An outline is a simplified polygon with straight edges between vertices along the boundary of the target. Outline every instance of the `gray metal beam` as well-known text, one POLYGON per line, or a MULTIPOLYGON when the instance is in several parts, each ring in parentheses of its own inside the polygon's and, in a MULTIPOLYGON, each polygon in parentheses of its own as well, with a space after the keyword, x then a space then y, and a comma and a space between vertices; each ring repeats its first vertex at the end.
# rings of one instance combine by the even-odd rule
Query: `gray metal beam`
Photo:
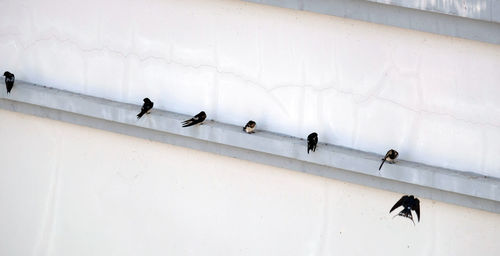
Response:
POLYGON ((432 33, 474 40, 496 44, 500 44, 500 3, 488 0, 475 0, 459 1, 464 5, 458 6, 447 4, 441 0, 431 2, 425 1, 377 0, 243 0, 245 1, 271 5, 281 7, 307 11, 364 21, 432 33), (475 9, 463 11, 468 6, 475 9), (476 7, 480 4, 483 8, 476 7))
POLYGON ((500 179, 469 173, 435 167, 412 162, 402 161, 392 165, 386 164, 380 174, 378 170, 381 156, 333 145, 319 144, 316 152, 307 155, 305 140, 284 135, 263 131, 252 134, 243 133, 241 127, 208 120, 204 125, 182 129, 180 122, 190 117, 184 115, 156 109, 150 114, 137 121, 136 115, 141 106, 118 102, 30 84, 18 81, 15 86, 12 93, 8 95, 3 91, 0 96, 0 108, 109 131, 191 148, 303 172, 400 193, 413 194, 418 196, 493 212, 500 213, 500 179))
POLYGON ((490 22, 500 23, 500 1, 496 0, 462 0, 458 1, 440 0, 421 0, 417 1, 399 0, 365 0, 383 4, 392 5, 415 9, 424 11, 435 12, 450 15, 490 22))

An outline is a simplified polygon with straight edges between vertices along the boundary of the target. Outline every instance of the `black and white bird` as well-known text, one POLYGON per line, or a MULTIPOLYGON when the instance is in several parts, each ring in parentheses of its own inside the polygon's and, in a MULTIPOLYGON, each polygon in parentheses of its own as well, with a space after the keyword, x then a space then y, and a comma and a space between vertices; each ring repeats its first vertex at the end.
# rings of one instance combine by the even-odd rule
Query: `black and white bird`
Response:
POLYGON ((386 154, 384 158, 380 160, 382 160, 381 166, 380 164, 379 171, 380 171, 382 167, 385 162, 386 161, 392 164, 395 163, 395 159, 397 158, 399 154, 396 150, 392 149, 390 149, 386 154))
POLYGON ((411 210, 415 211, 419 222, 420 220, 420 203, 419 199, 418 199, 412 195, 405 195, 391 208, 390 213, 397 208, 401 206, 403 206, 403 210, 399 212, 397 216, 402 216, 411 219, 414 224, 415 224, 411 210))
POLYGON ((149 98, 144 98, 143 101, 144 102, 142 108, 141 106, 141 111, 138 115, 137 113, 137 119, 139 119, 145 114, 150 114, 154 104, 149 98))
POLYGON ((195 125, 203 122, 206 118, 206 113, 203 111, 202 111, 196 115, 192 118, 188 120, 182 122, 182 127, 187 127, 195 125))
POLYGON ((314 153, 315 151, 317 146, 318 140, 318 134, 315 132, 314 132, 309 135, 308 134, 307 141, 308 144, 307 148, 307 152, 309 155, 309 151, 312 150, 314 153))
POLYGON ((246 125, 243 127, 243 131, 245 131, 245 132, 250 134, 255 132, 256 122, 252 120, 251 120, 249 121, 248 121, 246 125))
POLYGON ((7 92, 8 93, 10 93, 14 85, 15 79, 15 75, 7 71, 5 71, 3 75, 5 77, 5 81, 7 92))

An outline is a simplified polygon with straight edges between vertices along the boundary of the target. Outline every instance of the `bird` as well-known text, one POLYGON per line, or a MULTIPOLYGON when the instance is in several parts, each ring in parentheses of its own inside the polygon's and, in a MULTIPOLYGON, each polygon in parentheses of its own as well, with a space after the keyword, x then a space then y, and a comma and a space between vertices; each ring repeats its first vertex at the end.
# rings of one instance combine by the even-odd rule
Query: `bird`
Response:
POLYGON ((15 80, 15 75, 7 71, 5 71, 3 75, 4 77, 5 75, 5 81, 7 92, 8 93, 10 93, 12 88, 13 88, 15 80))
POLYGON ((196 115, 192 118, 188 120, 182 122, 182 127, 187 127, 195 125, 203 122, 206 118, 206 113, 203 111, 202 111, 196 115))
POLYGON ((415 224, 414 220, 413 219, 412 210, 416 212, 418 220, 419 223, 420 219, 420 200, 412 195, 403 195, 395 205, 391 208, 390 213, 397 208, 401 206, 404 206, 403 210, 398 213, 398 215, 393 216, 402 216, 411 219, 414 224, 415 224))
POLYGON ((142 108, 141 106, 141 111, 138 115, 137 113, 137 119, 139 119, 145 114, 150 114, 154 104, 149 98, 144 98, 143 101, 144 102, 142 108))
POLYGON ((308 134, 307 141, 308 145, 307 150, 308 155, 309 153, 309 152, 311 149, 314 153, 318 142, 318 134, 315 132, 314 132, 309 135, 308 134))
POLYGON ((395 159, 397 158, 399 154, 396 150, 392 149, 390 149, 386 154, 384 158, 380 160, 382 160, 381 166, 380 164, 379 171, 380 171, 385 161, 387 161, 392 164, 395 163, 395 159))
POLYGON ((243 131, 245 131, 245 132, 250 134, 255 132, 256 122, 252 120, 251 120, 249 121, 248 121, 246 125, 243 127, 243 131))

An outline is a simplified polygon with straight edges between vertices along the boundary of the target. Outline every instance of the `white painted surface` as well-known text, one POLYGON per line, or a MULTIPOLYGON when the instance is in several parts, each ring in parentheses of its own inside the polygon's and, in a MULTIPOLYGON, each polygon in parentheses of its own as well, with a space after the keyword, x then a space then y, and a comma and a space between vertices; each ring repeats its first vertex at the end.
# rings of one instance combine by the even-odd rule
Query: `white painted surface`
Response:
POLYGON ((126 5, 119 1, 21 1, 3 0, 0 21, 0 69, 13 71, 18 79, 55 86, 62 89, 138 104, 147 96, 155 102, 155 107, 187 114, 195 114, 204 109, 211 119, 243 126, 250 119, 255 120, 258 128, 303 137, 313 131, 319 132, 320 141, 383 154, 390 148, 399 149, 401 159, 500 177, 500 86, 500 46, 400 29, 333 17, 236 1, 218 0, 152 1, 128 1, 126 5))
POLYGON ((192 150, 21 114, 0 110, 0 153, 3 157, 0 181, 0 255, 281 255, 497 255, 500 248, 497 238, 500 234, 500 215, 422 199, 422 221, 415 226, 407 219, 395 218, 388 211, 401 195, 255 163, 192 150))

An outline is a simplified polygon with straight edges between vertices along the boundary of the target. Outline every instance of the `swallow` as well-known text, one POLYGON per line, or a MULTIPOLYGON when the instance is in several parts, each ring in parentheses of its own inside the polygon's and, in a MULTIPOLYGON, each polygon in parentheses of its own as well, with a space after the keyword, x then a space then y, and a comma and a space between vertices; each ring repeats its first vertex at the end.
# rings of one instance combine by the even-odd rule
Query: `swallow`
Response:
POLYGON ((251 120, 243 127, 243 131, 245 131, 245 132, 250 134, 255 132, 256 122, 252 120, 251 120))
POLYGON ((314 153, 318 142, 318 134, 315 132, 314 132, 309 135, 308 134, 307 141, 308 145, 307 150, 308 155, 309 153, 309 152, 311 149, 314 153))
POLYGON ((382 160, 381 166, 380 164, 379 171, 380 171, 385 161, 387 161, 392 164, 395 163, 395 159, 397 158, 399 154, 396 150, 392 149, 390 149, 386 154, 384 158, 380 160, 382 160))
POLYGON ((137 119, 139 119, 145 114, 150 114, 154 104, 149 98, 144 98, 143 101, 144 102, 142 108, 141 106, 141 111, 138 115, 137 113, 137 119))
POLYGON ((412 214, 412 210, 416 212, 418 220, 419 223, 420 219, 420 205, 419 199, 418 199, 412 195, 405 195, 391 208, 390 213, 397 208, 401 206, 404 206, 403 210, 398 213, 398 215, 393 216, 402 216, 411 219, 415 226, 415 223, 412 214))
POLYGON ((5 75, 5 81, 7 92, 8 93, 10 93, 12 88, 13 88, 14 84, 15 78, 14 74, 11 73, 7 71, 5 71, 3 75, 4 77, 5 75))
POLYGON ((196 115, 192 118, 188 120, 182 122, 182 127, 187 127, 195 125, 201 123, 205 120, 206 116, 206 113, 203 111, 202 111, 196 115))

